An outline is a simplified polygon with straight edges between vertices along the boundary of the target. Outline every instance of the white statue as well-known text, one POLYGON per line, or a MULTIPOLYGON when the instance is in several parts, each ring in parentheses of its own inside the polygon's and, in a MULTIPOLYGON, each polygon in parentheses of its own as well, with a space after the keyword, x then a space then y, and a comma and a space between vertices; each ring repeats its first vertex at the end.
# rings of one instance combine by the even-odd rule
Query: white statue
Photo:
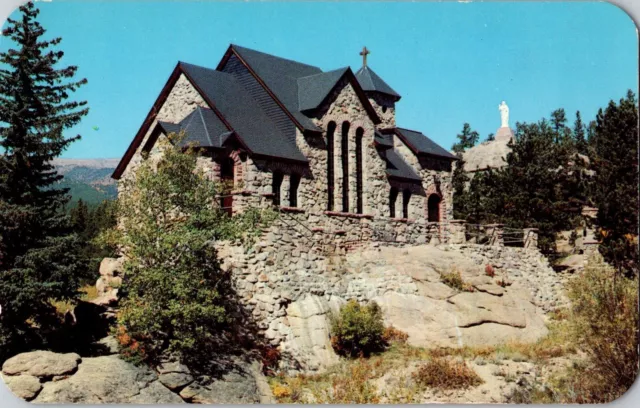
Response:
POLYGON ((499 109, 501 117, 501 127, 509 127, 509 109, 505 101, 502 101, 500 105, 499 104, 499 109))

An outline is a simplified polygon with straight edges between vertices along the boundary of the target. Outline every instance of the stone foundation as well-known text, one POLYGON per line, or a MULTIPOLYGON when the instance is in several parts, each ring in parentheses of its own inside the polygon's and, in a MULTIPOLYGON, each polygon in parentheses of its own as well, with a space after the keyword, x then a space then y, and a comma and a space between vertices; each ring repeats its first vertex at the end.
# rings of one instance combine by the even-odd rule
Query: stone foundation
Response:
MULTIPOLYGON (((253 247, 248 249, 226 243, 219 243, 219 254, 225 270, 230 270, 241 301, 252 315, 261 335, 273 346, 277 346, 305 369, 315 370, 332 361, 326 354, 332 355, 328 341, 328 316, 348 299, 386 301, 389 294, 420 299, 426 295, 415 275, 430 267, 410 259, 404 261, 413 263, 410 270, 394 263, 396 255, 376 260, 376 250, 384 253, 392 247, 404 247, 411 251, 436 251, 441 255, 446 251, 456 262, 442 266, 443 271, 458 262, 464 272, 482 275, 486 265, 491 264, 513 293, 525 293, 517 299, 540 309, 540 313, 552 310, 566 302, 556 276, 544 257, 535 249, 463 244, 439 244, 448 241, 448 231, 439 231, 441 226, 418 222, 377 220, 364 216, 326 213, 322 215, 312 215, 301 212, 292 212, 282 216, 267 230, 253 247), (362 263, 365 251, 369 258, 362 263)), ((451 289, 441 283, 437 274, 437 282, 431 282, 427 294, 441 300, 452 296, 451 289)), ((503 291, 496 283, 491 283, 495 289, 486 289, 500 297, 503 291)), ((509 327, 508 335, 520 335, 522 327, 509 327)), ((484 334, 480 328, 464 329, 472 336, 484 334)), ((451 339, 441 345, 456 346, 457 340, 451 339)), ((545 326, 538 320, 536 328, 545 326)), ((482 281, 483 287, 489 283, 482 281)))

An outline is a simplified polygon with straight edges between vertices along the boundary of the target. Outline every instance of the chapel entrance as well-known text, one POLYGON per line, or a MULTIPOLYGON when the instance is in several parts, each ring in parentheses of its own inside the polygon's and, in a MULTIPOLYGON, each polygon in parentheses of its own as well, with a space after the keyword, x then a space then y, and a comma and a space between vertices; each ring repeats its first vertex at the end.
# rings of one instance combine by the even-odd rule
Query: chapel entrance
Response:
POLYGON ((222 161, 221 166, 221 171, 220 175, 222 186, 223 184, 222 195, 220 201, 220 205, 223 211, 227 213, 231 217, 233 213, 233 197, 231 194, 231 190, 233 189, 234 181, 234 170, 235 164, 234 160, 230 158, 227 158, 222 161))
POLYGON ((436 194, 431 194, 428 199, 428 222, 440 222, 440 211, 441 197, 436 194))

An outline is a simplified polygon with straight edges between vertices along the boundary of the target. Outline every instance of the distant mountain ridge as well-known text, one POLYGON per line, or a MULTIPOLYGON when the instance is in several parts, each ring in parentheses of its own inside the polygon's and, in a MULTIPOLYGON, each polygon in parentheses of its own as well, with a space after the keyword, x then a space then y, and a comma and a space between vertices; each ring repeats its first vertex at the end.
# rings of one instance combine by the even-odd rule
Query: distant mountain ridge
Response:
POLYGON ((117 196, 117 182, 111 176, 120 159, 58 159, 52 160, 59 174, 63 175, 64 179, 60 182, 60 186, 69 188, 73 203, 81 199, 88 204, 97 204, 107 199, 115 199, 117 196))

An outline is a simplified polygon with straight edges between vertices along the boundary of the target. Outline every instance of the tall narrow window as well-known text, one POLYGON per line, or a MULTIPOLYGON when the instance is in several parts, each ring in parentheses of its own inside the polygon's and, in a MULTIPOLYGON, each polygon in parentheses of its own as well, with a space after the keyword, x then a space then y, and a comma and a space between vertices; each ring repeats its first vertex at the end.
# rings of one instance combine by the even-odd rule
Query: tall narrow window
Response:
POLYGON ((298 202, 297 198, 298 194, 298 189, 300 182, 300 176, 295 174, 290 176, 290 184, 289 201, 289 205, 292 207, 296 207, 298 206, 298 202))
POLYGON ((358 214, 363 214, 363 161, 362 142, 364 130, 361 127, 356 130, 356 195, 356 210, 358 214))
POLYGON ((349 160, 348 144, 349 122, 344 121, 342 125, 341 151, 342 163, 342 212, 349 212, 349 171, 348 158, 349 160))
POLYGON ((223 211, 227 213, 230 217, 233 212, 233 197, 231 194, 234 184, 234 175, 235 163, 233 159, 229 158, 225 158, 221 164, 220 173, 220 177, 222 184, 222 194, 220 200, 220 205, 223 211))
POLYGON ((281 187, 283 179, 283 177, 282 173, 279 173, 275 172, 274 174, 273 172, 272 188, 272 192, 274 195, 273 200, 273 204, 278 207, 281 203, 281 187))
POLYGON ((411 196, 411 194, 410 190, 404 190, 403 193, 403 218, 408 219, 409 217, 409 203, 411 196))
POLYGON ((334 184, 335 180, 334 173, 334 137, 336 126, 336 122, 330 122, 328 126, 327 133, 327 194, 328 192, 327 201, 327 211, 334 211, 334 184))
POLYGON ((392 187, 390 191, 389 202, 390 218, 395 218, 396 217, 396 213, 395 206, 398 194, 398 189, 394 187, 392 187))

